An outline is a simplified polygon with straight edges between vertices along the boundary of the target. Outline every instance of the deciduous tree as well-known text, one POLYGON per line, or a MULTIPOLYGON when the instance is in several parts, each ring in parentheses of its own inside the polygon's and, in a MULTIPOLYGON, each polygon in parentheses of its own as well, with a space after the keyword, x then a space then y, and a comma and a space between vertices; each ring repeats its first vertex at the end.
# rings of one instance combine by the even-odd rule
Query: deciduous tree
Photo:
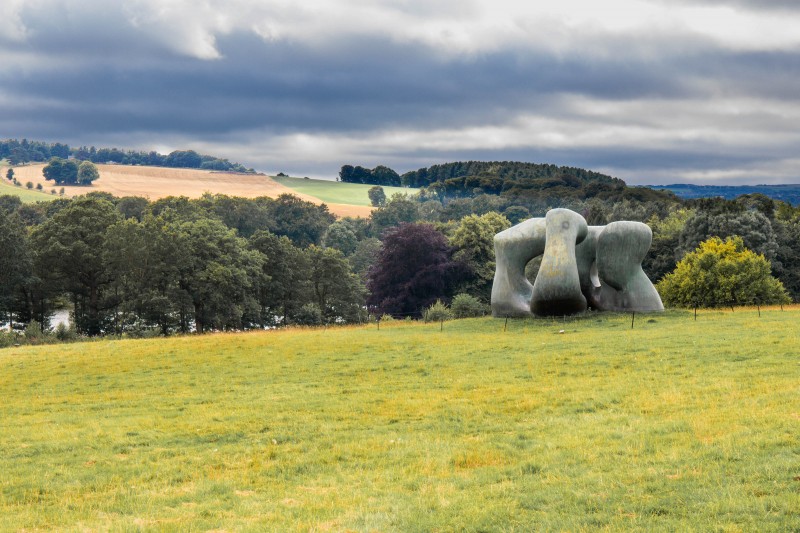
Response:
POLYGON ((465 281, 462 290, 485 301, 489 299, 495 270, 494 237, 497 233, 510 227, 512 223, 505 217, 494 211, 480 216, 476 215, 469 215, 461 219, 450 239, 450 244, 455 250, 455 258, 468 265, 472 273, 471 279, 465 281))
POLYGON ((385 205, 386 201, 386 196, 383 187, 377 185, 372 187, 368 191, 368 196, 370 200, 372 206, 377 207, 385 205))
POLYGON ((112 204, 106 200, 92 197, 79 197, 33 230, 30 238, 35 251, 35 271, 39 277, 52 287, 70 293, 73 299, 76 326, 79 331, 92 335, 97 335, 107 330, 112 319, 108 312, 115 306, 106 290, 113 280, 113 274, 103 257, 107 230, 121 218, 112 204))
POLYGON ((396 228, 388 230, 384 236, 383 246, 376 262, 370 272, 368 286, 370 292, 368 303, 380 314, 387 313, 397 317, 410 316, 420 316, 423 309, 431 305, 438 299, 448 300, 452 295, 454 290, 468 272, 467 266, 454 260, 445 236, 429 224, 413 224, 405 223, 396 228))
POLYGON ((740 237, 734 236, 724 241, 717 237, 713 237, 701 243, 696 250, 687 254, 677 265, 675 271, 665 276, 657 286, 665 305, 684 307, 705 307, 781 303, 790 301, 782 283, 770 275, 770 265, 764 256, 747 249, 740 237))
POLYGON ((97 167, 90 161, 82 161, 79 166, 76 178, 76 183, 80 185, 89 185, 100 177, 97 167))

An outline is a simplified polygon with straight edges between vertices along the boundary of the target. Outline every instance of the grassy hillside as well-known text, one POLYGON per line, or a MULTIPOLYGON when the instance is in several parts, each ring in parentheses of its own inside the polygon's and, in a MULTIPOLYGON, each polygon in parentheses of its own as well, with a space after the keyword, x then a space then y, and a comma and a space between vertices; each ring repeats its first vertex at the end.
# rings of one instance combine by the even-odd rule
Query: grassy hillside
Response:
POLYGON ((579 320, 510 320, 477 319, 435 324, 399 322, 340 329, 300 330, 132 341, 110 341, 53 347, 20 347, 0 350, 0 399, 4 431, 0 432, 0 530, 51 528, 82 530, 357 530, 361 531, 512 530, 784 531, 800 529, 800 358, 800 309, 701 313, 697 321, 684 311, 638 317, 632 331, 629 315, 590 315, 579 320))
MULTIPOLYGON (((371 206, 367 191, 374 185, 347 183, 323 180, 288 177, 272 177, 277 182, 298 192, 316 197, 326 202, 341 204, 348 204, 364 206, 371 206)), ((412 188, 382 186, 388 199, 395 193, 414 194, 419 190, 412 188)))
POLYGON ((7 180, 5 178, 5 170, 2 173, 2 179, 0 179, 0 195, 8 195, 19 196, 24 203, 30 203, 40 201, 49 201, 56 198, 58 196, 43 192, 28 189, 24 186, 25 182, 21 182, 23 186, 16 186, 7 180))

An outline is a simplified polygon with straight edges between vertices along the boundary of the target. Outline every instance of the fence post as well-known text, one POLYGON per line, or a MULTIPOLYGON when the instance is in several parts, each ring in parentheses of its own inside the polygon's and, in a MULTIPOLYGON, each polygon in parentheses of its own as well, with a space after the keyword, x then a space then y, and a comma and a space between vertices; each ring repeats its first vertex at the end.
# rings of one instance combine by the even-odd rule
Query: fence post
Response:
POLYGON ((380 317, 376 317, 377 328, 379 332, 380 329, 380 317))
POLYGON ((440 324, 440 332, 443 331, 443 324, 444 320, 442 317, 440 324))
POLYGON ((507 315, 505 318, 504 330, 502 331, 506 332, 507 331, 508 317, 507 315))
POLYGON ((635 312, 632 312, 631 325, 631 329, 633 329, 634 328, 635 312))

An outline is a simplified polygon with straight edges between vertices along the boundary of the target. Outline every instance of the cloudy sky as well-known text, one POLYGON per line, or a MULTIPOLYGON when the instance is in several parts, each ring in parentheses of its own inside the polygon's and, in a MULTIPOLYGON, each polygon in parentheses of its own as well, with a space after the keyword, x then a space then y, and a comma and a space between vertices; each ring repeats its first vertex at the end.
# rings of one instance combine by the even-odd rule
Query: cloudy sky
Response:
POLYGON ((161 151, 189 148, 234 160, 263 171, 333 179, 342 164, 388 165, 400 172, 455 160, 515 160, 585 167, 619 177, 630 183, 800 183, 800 3, 793 0, 564 0, 553 1, 485 0, 2 0, 0 7, 0 136, 161 151))

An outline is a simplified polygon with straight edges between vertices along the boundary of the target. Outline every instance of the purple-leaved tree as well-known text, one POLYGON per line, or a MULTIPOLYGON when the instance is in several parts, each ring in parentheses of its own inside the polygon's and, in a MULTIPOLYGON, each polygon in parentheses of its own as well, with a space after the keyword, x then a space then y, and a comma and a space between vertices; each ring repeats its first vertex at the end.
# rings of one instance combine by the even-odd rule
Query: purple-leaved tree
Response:
POLYGON ((369 293, 368 304, 378 314, 390 314, 396 317, 411 316, 420 316, 424 309, 439 299, 447 301, 460 282, 471 274, 469 268, 465 263, 455 261, 445 236, 431 225, 423 223, 405 223, 384 233, 383 245, 376 262, 370 270, 368 284, 369 293))

